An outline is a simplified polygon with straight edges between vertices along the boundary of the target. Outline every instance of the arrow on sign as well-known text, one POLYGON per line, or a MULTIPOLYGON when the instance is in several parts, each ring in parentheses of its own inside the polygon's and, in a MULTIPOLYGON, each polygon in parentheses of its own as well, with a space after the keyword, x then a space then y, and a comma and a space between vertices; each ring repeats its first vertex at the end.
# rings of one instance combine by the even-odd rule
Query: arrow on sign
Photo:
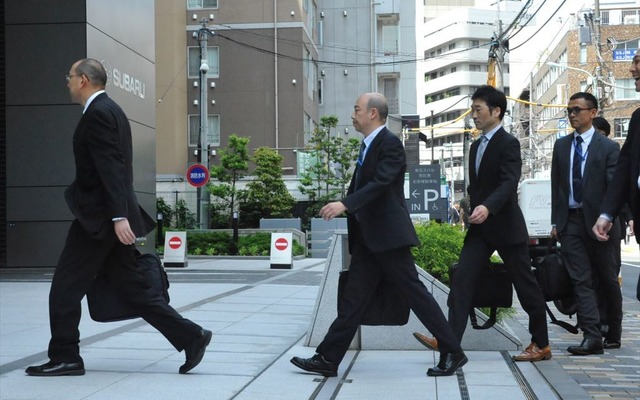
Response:
POLYGON ((413 198, 418 198, 420 193, 417 189, 415 190, 411 193, 411 194, 413 198))

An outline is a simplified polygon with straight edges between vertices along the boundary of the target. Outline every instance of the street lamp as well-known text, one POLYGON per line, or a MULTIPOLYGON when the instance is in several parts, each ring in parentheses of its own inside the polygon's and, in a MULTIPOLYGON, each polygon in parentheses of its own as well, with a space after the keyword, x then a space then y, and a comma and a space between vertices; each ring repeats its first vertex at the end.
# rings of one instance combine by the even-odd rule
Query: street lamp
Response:
POLYGON ((597 80, 589 71, 582 69, 561 64, 553 62, 547 62, 546 64, 549 66, 573 70, 585 73, 586 74, 590 77, 591 81, 586 83, 593 85, 594 94, 597 99, 600 100, 598 84, 597 80))

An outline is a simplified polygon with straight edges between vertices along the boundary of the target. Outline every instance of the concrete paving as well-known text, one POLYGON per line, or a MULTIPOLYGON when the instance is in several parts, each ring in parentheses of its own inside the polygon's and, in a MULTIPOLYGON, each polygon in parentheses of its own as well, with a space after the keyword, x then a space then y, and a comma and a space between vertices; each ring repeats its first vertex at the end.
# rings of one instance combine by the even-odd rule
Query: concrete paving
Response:
MULTIPOLYGON (((311 356, 315 350, 304 345, 325 264, 323 259, 296 259, 291 270, 270 270, 268 260, 232 260, 193 258, 186 269, 169 270, 171 304, 184 315, 214 332, 214 337, 201 364, 187 375, 178 375, 178 368, 184 361, 184 354, 176 352, 162 336, 141 319, 104 324, 91 321, 85 306, 81 327, 81 351, 87 371, 85 376, 47 378, 26 376, 26 366, 45 362, 49 336, 47 300, 52 270, 35 271, 27 277, 4 273, 0 274, 0 400, 62 399, 66 400, 167 399, 272 399, 276 400, 337 399, 493 399, 640 399, 640 343, 639 304, 635 299, 625 298, 623 347, 600 356, 569 357, 565 347, 580 342, 581 337, 566 333, 556 326, 550 325, 553 354, 552 360, 536 363, 513 363, 509 351, 468 351, 469 362, 457 375, 440 378, 426 377, 426 369, 437 363, 437 354, 426 349, 409 351, 376 350, 351 350, 340 366, 338 378, 325 378, 299 370, 288 361, 293 356, 311 356)), ((526 315, 516 305, 517 316, 507 322, 523 343, 528 341, 526 315)), ((637 246, 627 249, 626 259, 638 264, 637 246)))

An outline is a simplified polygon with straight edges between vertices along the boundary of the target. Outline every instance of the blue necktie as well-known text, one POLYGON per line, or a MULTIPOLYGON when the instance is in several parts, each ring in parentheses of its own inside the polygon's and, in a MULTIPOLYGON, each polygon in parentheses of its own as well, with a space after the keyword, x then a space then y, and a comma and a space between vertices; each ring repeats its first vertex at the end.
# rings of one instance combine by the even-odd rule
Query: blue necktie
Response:
POLYGON ((364 159, 364 154, 366 147, 366 143, 365 145, 364 140, 361 144, 360 150, 357 161, 357 162, 360 167, 363 163, 364 159))
POLYGON ((581 146, 583 142, 583 138, 580 136, 575 137, 574 154, 572 168, 572 174, 573 194, 574 200, 578 203, 582 203, 582 173, 581 169, 583 156, 581 146))
POLYGON ((366 144, 362 141, 357 161, 356 174, 356 182, 359 181, 360 170, 362 166, 364 159, 364 152, 366 148, 366 144))
POLYGON ((488 139, 484 134, 482 135, 481 136, 481 141, 478 147, 476 158, 475 166, 477 175, 479 168, 483 154, 486 149, 488 143, 488 139))

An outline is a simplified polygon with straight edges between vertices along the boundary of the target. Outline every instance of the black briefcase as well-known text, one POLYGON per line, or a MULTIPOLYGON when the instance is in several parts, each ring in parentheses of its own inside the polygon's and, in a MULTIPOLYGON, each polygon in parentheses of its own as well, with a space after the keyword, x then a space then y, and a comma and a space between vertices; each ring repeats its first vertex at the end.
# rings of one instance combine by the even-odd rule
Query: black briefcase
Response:
MULTIPOLYGON (((475 329, 487 329, 491 327, 495 324, 497 315, 497 308, 501 307, 508 308, 512 306, 513 292, 512 282, 507 271, 508 267, 501 263, 486 262, 485 268, 483 268, 477 283, 476 289, 472 303, 472 307, 483 308, 490 308, 490 312, 489 319, 482 325, 478 325, 475 312, 472 308, 469 313, 472 326, 475 329)), ((458 271, 458 263, 453 263, 450 268, 450 281, 453 282, 458 271)), ((451 296, 456 294, 450 292, 447 304, 450 307, 451 296)))
POLYGON ((532 260, 533 267, 535 268, 534 273, 538 283, 544 295, 545 301, 553 301, 573 297, 573 287, 568 273, 564 264, 560 249, 554 246, 550 243, 545 251, 545 255, 537 257, 532 260))
MULTIPOLYGON (((94 281, 87 294, 87 299, 90 315, 93 320, 99 322, 110 322, 131 319, 140 317, 128 302, 123 299, 117 292, 109 281, 105 274, 99 274, 94 281)), ((168 303, 170 299, 168 291, 169 285, 168 277, 159 257, 155 254, 141 254, 136 249, 136 268, 142 273, 144 282, 149 285, 147 296, 149 299, 160 296, 168 303)))
MULTIPOLYGON (((376 326, 399 326, 404 325, 409 321, 410 308, 404 297, 400 294, 399 289, 392 281, 383 277, 380 282, 365 312, 361 321, 361 325, 376 326)), ((349 278, 349 270, 340 271, 338 283, 338 310, 340 309, 343 295, 349 278)))

